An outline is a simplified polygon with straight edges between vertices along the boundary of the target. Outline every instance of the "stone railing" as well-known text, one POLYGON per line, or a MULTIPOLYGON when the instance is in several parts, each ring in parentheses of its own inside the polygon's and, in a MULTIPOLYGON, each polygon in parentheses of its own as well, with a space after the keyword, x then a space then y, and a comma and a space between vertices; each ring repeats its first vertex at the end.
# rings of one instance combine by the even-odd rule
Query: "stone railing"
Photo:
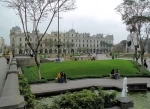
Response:
POLYGON ((0 109, 25 109, 25 104, 24 97, 20 95, 18 80, 18 76, 19 72, 17 68, 17 63, 15 58, 13 58, 10 63, 10 65, 6 75, 6 78, 2 93, 2 94, 0 98, 0 109))

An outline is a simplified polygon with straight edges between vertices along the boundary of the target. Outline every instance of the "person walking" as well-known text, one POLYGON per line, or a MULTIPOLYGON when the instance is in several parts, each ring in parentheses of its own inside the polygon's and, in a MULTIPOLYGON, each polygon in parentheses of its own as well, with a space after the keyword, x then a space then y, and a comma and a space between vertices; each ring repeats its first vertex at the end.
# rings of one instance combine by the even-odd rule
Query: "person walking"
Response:
POLYGON ((144 67, 147 68, 148 66, 146 61, 146 57, 144 60, 144 67))
POLYGON ((9 64, 10 58, 9 51, 5 46, 4 51, 4 56, 7 62, 7 64, 9 64))

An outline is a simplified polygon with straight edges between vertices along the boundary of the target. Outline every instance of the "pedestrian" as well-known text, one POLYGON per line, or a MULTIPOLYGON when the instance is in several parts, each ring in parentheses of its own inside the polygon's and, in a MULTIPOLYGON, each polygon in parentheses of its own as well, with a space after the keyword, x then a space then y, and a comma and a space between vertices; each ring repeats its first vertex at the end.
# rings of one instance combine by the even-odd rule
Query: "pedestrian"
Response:
POLYGON ((144 60, 144 67, 147 68, 148 66, 146 61, 146 57, 144 60))
POLYGON ((9 52, 9 51, 5 46, 4 51, 4 56, 7 62, 8 65, 9 63, 10 59, 9 52))

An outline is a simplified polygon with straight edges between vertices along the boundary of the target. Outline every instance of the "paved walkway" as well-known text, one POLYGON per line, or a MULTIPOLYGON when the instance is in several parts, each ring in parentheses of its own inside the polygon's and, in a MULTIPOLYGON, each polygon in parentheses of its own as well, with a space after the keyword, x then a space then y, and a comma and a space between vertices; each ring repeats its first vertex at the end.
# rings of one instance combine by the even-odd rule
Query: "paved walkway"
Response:
POLYGON ((3 89, 3 87, 5 82, 6 72, 8 68, 8 66, 6 62, 5 58, 1 57, 0 60, 0 97, 3 89))
MULTIPOLYGON (((68 90, 68 91, 72 89, 77 89, 89 87, 95 86, 110 87, 115 87, 121 89, 122 89, 123 81, 123 79, 117 79, 119 80, 111 79, 81 79, 83 80, 78 80, 70 81, 67 83, 48 83, 31 85, 31 90, 33 94, 38 95, 50 94, 61 91, 64 92, 62 91, 68 90)), ((148 88, 150 88, 150 78, 128 78, 127 81, 127 83, 148 83, 148 88)))

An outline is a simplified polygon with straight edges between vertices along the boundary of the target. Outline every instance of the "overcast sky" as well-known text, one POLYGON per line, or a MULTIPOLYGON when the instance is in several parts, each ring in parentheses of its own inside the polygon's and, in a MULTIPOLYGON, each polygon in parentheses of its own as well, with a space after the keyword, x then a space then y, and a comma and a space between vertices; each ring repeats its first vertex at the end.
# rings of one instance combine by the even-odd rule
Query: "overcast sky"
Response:
MULTIPOLYGON (((114 42, 115 44, 120 42, 122 40, 126 39, 128 34, 125 24, 123 24, 121 20, 121 16, 114 10, 115 7, 123 1, 124 0, 76 0, 77 9, 73 11, 65 13, 60 13, 60 15, 62 18, 60 21, 60 31, 65 32, 63 31, 67 31, 73 28, 76 31, 80 33, 82 33, 86 32, 91 34, 92 35, 100 33, 103 33, 104 35, 109 34, 113 34, 114 36, 114 42)), ((2 3, 0 3, 0 36, 4 38, 5 39, 5 43, 9 45, 10 43, 9 37, 10 29, 15 26, 19 26, 22 27, 19 17, 15 14, 15 11, 11 9, 11 10, 6 8, 2 6, 2 3)), ((51 33, 51 31, 56 31, 57 29, 57 21, 56 17, 53 21, 53 22, 48 31, 48 33, 51 33)), ((47 24, 47 21, 43 22, 39 28, 41 33, 42 32, 44 31, 47 24)), ((32 26, 30 26, 30 31, 32 31, 32 26)))

